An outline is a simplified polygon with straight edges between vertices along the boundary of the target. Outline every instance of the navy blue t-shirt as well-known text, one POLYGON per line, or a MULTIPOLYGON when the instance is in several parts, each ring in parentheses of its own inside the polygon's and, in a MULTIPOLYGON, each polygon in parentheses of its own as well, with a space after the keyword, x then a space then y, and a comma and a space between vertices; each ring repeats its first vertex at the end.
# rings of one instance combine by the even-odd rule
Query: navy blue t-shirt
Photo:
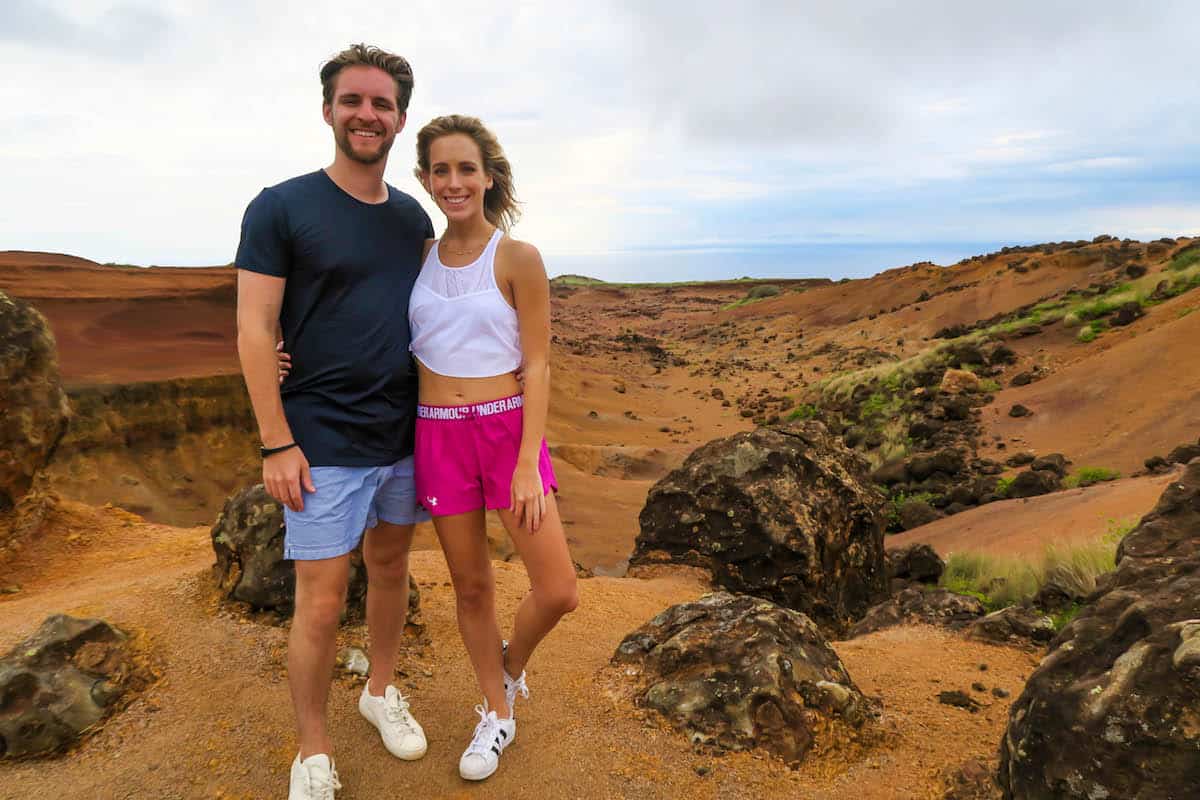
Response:
POLYGON ((285 349, 293 356, 292 370, 281 388, 284 411, 293 434, 311 466, 383 466, 412 454, 417 380, 409 348, 408 300, 422 262, 423 242, 434 235, 430 218, 412 197, 388 185, 388 199, 379 205, 361 202, 339 188, 322 169, 263 190, 249 205, 244 215, 235 267, 286 279, 280 319, 285 349))

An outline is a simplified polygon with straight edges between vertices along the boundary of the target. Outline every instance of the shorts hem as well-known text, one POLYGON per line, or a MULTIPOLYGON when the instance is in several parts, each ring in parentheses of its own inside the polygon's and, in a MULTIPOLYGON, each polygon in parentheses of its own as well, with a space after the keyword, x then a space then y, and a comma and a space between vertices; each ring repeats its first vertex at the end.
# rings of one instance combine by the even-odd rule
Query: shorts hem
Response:
POLYGON ((302 560, 307 561, 334 558, 350 553, 357 547, 359 539, 334 545, 309 546, 297 545, 285 545, 283 558, 287 560, 302 560))
POLYGON ((394 525, 413 525, 422 522, 430 521, 431 515, 423 507, 417 509, 410 515, 410 519, 403 521, 388 519, 381 515, 377 516, 377 522, 381 522, 394 525))

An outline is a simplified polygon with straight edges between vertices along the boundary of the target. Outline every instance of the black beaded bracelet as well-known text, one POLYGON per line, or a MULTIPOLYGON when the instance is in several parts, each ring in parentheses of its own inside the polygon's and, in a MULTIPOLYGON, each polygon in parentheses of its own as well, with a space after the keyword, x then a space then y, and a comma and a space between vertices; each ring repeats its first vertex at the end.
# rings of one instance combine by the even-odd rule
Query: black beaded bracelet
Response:
POLYGON ((282 446, 273 448, 260 447, 260 456, 263 458, 279 453, 298 446, 297 442, 293 442, 282 446))

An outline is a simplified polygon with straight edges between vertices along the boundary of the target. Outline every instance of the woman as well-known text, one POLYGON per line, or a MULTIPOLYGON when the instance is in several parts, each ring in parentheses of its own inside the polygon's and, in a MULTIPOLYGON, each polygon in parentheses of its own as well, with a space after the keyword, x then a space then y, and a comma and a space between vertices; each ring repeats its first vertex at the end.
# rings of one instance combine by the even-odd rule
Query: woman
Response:
POLYGON ((454 583, 459 628, 484 698, 472 740, 459 760, 460 775, 469 780, 483 780, 495 772, 502 751, 514 740, 516 729, 513 705, 518 694, 528 698, 524 668, 538 643, 578 601, 575 573, 552 490, 558 489, 544 438, 549 394, 549 285, 538 249, 505 234, 519 216, 510 165, 494 135, 476 118, 452 115, 435 118, 418 133, 416 175, 444 215, 448 223, 442 238, 426 242, 424 264, 413 291, 408 312, 420 384, 415 444, 416 491, 432 519, 454 583), (494 585, 484 514, 489 508, 497 512, 529 574, 531 589, 518 607, 510 640, 503 643, 495 614, 494 585), (524 373, 524 391, 513 373, 520 367, 524 373))

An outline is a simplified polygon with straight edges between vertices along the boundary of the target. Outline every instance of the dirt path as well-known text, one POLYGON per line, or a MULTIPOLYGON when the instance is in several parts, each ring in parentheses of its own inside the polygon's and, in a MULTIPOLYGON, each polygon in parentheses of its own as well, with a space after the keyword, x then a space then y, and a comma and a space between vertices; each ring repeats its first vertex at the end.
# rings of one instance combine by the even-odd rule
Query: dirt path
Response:
MULTIPOLYGON (((669 604, 697 597, 705 588, 683 576, 648 580, 598 578, 581 581, 582 606, 548 639, 529 671, 532 699, 520 706, 521 733, 497 775, 481 786, 468 785, 457 777, 457 758, 473 729, 477 693, 456 631, 448 574, 437 551, 413 554, 430 643, 406 649, 400 681, 429 735, 430 752, 422 761, 409 764, 392 759, 354 708, 360 684, 348 677, 336 680, 331 699, 331 726, 346 800, 397 796, 543 798, 603 797, 702 798, 772 797, 871 800, 935 797, 941 771, 970 757, 991 755, 1001 734, 1009 701, 974 691, 986 708, 975 715, 936 702, 941 689, 968 690, 975 680, 1017 694, 1036 658, 1025 652, 968 642, 929 628, 900 629, 835 645, 862 690, 883 700, 885 741, 852 765, 815 761, 797 772, 751 753, 716 757, 692 751, 683 737, 624 703, 598 677, 621 637, 669 604)), ((146 634, 161 657, 162 681, 73 752, 58 759, 0 765, 0 799, 36 798, 283 798, 294 742, 284 666, 285 630, 214 612, 206 570, 212 559, 207 531, 143 524, 123 512, 68 504, 41 545, 26 551, 21 592, 0 603, 0 648, 7 649, 54 611, 100 616, 146 634)), ((507 621, 528 584, 520 565, 497 563, 499 606, 507 621)), ((346 630, 345 643, 364 644, 365 631, 346 630)))

